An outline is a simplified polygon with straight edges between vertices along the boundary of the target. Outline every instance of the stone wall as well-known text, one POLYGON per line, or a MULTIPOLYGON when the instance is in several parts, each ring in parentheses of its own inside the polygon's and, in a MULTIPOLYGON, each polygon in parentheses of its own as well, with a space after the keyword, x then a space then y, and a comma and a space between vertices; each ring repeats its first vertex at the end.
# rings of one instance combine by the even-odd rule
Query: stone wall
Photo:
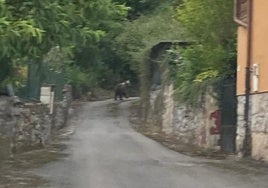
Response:
POLYGON ((49 109, 46 105, 38 103, 28 103, 20 107, 18 107, 18 111, 16 115, 17 120, 15 126, 13 134, 13 143, 12 150, 14 153, 21 152, 29 150, 36 148, 44 147, 46 145, 50 143, 51 137, 51 116, 49 113, 49 109))
POLYGON ((151 91, 150 96, 150 105, 148 114, 149 114, 147 121, 145 121, 157 126, 160 127, 161 131, 169 135, 176 136, 181 142, 185 144, 194 145, 205 148, 210 149, 219 149, 218 145, 220 136, 219 135, 219 131, 212 131, 220 128, 214 123, 218 120, 211 114, 218 112, 219 106, 218 108, 217 102, 211 95, 206 94, 201 108, 191 108, 179 103, 175 101, 174 96, 173 84, 163 85, 163 86, 157 90, 151 91))
POLYGON ((72 98, 72 89, 70 85, 65 85, 64 89, 63 90, 63 100, 55 103, 54 107, 53 120, 53 125, 52 129, 54 133, 55 132, 60 129, 64 127, 66 124, 67 118, 69 113, 69 109, 71 104, 72 98))
POLYGON ((237 101, 237 129, 236 134, 237 132, 236 141, 236 150, 238 154, 238 155, 242 156, 244 154, 242 154, 244 146, 245 132, 246 134, 245 127, 246 124, 244 118, 245 96, 238 96, 237 101))
POLYGON ((174 118, 175 102, 173 96, 174 93, 173 84, 168 85, 164 86, 163 91, 163 97, 162 95, 163 100, 163 104, 162 119, 162 131, 166 133, 167 134, 172 134, 174 130, 174 118))
POLYGON ((13 101, 11 97, 1 96, 0 97, 0 127, 1 125, 0 131, 0 135, 11 136, 12 134, 12 132, 15 122, 14 114, 13 101))
POLYGON ((212 116, 219 111, 219 108, 217 102, 210 94, 206 94, 202 105, 198 108, 188 107, 184 105, 177 103, 174 113, 175 120, 174 125, 175 132, 177 136, 183 143, 197 145, 197 146, 209 149, 219 149, 219 145, 218 147, 220 137, 219 132, 219 127, 217 127, 216 122, 218 121, 217 116, 212 116))
POLYGON ((0 96, 0 161, 9 157, 11 152, 11 147, 13 130, 16 121, 13 112, 13 102, 11 98, 9 97, 4 96, 0 96))
POLYGON ((149 99, 150 103, 148 103, 144 102, 143 105, 148 105, 150 106, 145 106, 144 109, 149 112, 143 113, 147 115, 143 117, 144 122, 147 122, 147 124, 156 126, 159 128, 161 128, 162 124, 162 113, 163 108, 162 93, 161 89, 158 88, 153 90, 150 93, 149 99))
MULTIPOLYGON (((263 160, 268 161, 268 93, 264 93, 260 94, 254 94, 250 96, 250 107, 249 122, 251 133, 251 141, 252 157, 258 160, 263 160)), ((237 144, 237 149, 238 153, 242 153, 244 149, 243 146, 244 141, 245 137, 245 127, 244 114, 245 96, 238 96, 238 119, 237 140, 236 138, 237 144)))
MULTIPOLYGON (((15 105, 11 97, 0 97, 0 141, 5 144, 0 144, 0 150, 5 152, 6 157, 12 153, 22 152, 42 147, 49 144, 54 134, 56 134, 59 129, 63 128, 66 124, 68 113, 72 99, 71 88, 69 85, 64 88, 64 97, 63 101, 56 103, 53 114, 50 114, 50 110, 48 106, 44 104, 38 103, 26 103, 15 105)), ((1 157, 5 154, 0 153, 1 157)))
POLYGON ((174 97, 174 87, 172 83, 172 66, 164 57, 166 50, 170 48, 173 42, 161 42, 153 47, 148 54, 149 59, 145 58, 142 64, 141 75, 141 99, 142 119, 145 126, 153 125, 159 130, 168 135, 177 137, 182 143, 194 145, 206 148, 218 149, 219 136, 220 112, 216 100, 210 95, 211 91, 206 93, 200 105, 200 108, 191 108, 183 104, 177 102, 174 97))

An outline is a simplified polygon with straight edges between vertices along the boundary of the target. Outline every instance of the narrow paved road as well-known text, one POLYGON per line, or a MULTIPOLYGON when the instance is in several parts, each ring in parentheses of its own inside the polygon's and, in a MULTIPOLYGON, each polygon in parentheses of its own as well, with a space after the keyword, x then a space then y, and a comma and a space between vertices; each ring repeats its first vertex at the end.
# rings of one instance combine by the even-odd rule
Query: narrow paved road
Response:
POLYGON ((51 181, 50 188, 258 188, 267 188, 268 186, 265 182, 264 177, 259 179, 258 175, 244 175, 222 168, 217 168, 207 164, 207 161, 203 159, 193 158, 174 152, 147 138, 137 133, 131 128, 127 119, 128 113, 128 107, 133 100, 118 102, 108 100, 99 102, 86 103, 83 108, 76 123, 76 132, 66 143, 68 147, 67 152, 70 154, 64 159, 48 164, 44 168, 37 170, 37 173, 51 181))

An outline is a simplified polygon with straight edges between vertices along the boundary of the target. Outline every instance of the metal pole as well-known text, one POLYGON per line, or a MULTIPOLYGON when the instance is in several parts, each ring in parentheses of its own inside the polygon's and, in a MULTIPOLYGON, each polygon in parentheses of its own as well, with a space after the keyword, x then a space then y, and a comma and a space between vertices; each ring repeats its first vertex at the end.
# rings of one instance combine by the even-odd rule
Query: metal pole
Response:
POLYGON ((247 37, 247 64, 246 68, 245 91, 245 106, 244 110, 245 129, 244 150, 244 156, 250 156, 251 154, 251 129, 249 120, 250 106, 250 102, 251 82, 251 70, 252 50, 252 27, 253 7, 253 0, 248 0, 248 18, 247 37))

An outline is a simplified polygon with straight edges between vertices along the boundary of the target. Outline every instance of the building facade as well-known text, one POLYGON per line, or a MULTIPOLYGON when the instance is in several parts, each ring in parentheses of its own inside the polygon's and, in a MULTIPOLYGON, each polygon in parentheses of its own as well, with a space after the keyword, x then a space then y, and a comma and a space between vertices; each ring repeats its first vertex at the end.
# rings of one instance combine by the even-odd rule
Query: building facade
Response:
POLYGON ((236 149, 239 154, 249 154, 255 159, 268 161, 268 73, 268 24, 267 20, 268 14, 268 0, 236 0, 235 13, 235 20, 238 24, 238 33, 237 50, 238 54, 237 65, 237 99, 238 103, 237 114, 238 115, 237 128, 236 149))

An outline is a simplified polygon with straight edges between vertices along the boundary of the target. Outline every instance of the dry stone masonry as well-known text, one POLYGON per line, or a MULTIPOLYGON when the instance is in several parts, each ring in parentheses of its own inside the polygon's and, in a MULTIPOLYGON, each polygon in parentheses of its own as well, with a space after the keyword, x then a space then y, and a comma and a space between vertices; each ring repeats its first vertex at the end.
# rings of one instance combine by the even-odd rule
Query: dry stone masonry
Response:
POLYGON ((147 122, 153 123, 155 125, 159 126, 164 133, 169 135, 176 136, 181 142, 185 144, 194 145, 205 148, 210 149, 219 149, 218 145, 220 136, 219 137, 219 133, 215 133, 211 132, 212 128, 216 129, 215 118, 211 117, 212 113, 217 111, 219 107, 218 107, 216 99, 208 94, 206 95, 204 103, 201 108, 195 108, 187 107, 186 105, 178 103, 174 98, 174 92, 173 85, 171 84, 161 87, 161 89, 155 91, 151 91, 150 98, 150 104, 147 122))
POLYGON ((14 115, 12 98, 4 96, 0 96, 0 160, 8 158, 11 152, 12 143, 12 139, 13 131, 16 121, 14 115))
POLYGON ((16 153, 17 152, 21 152, 29 150, 34 148, 38 148, 43 147, 47 144, 48 144, 51 138, 51 117, 49 113, 49 110, 46 105, 45 105, 38 103, 37 104, 33 103, 29 103, 19 107, 19 111, 16 115, 16 123, 14 128, 13 137, 13 144, 12 151, 16 153))
MULTIPOLYGON (((268 161, 268 95, 267 93, 264 93, 260 94, 254 94, 250 96, 250 105, 249 120, 249 124, 251 132, 252 150, 252 157, 258 160, 263 160, 268 161)), ((244 112, 245 100, 245 96, 238 96, 238 107, 237 111, 238 117, 238 122, 237 137, 236 141, 237 145, 237 150, 240 154, 243 150, 243 145, 245 138, 245 129, 244 112)))
POLYGON ((71 86, 66 86, 64 90, 64 99, 61 101, 54 104, 54 113, 50 114, 50 109, 47 104, 37 103, 24 103, 17 105, 13 101, 12 97, 0 96, 0 129, 1 153, 0 157, 7 156, 13 153, 22 152, 38 148, 44 147, 51 142, 54 134, 56 134, 59 129, 65 127, 72 98, 71 91, 72 93, 71 86))

